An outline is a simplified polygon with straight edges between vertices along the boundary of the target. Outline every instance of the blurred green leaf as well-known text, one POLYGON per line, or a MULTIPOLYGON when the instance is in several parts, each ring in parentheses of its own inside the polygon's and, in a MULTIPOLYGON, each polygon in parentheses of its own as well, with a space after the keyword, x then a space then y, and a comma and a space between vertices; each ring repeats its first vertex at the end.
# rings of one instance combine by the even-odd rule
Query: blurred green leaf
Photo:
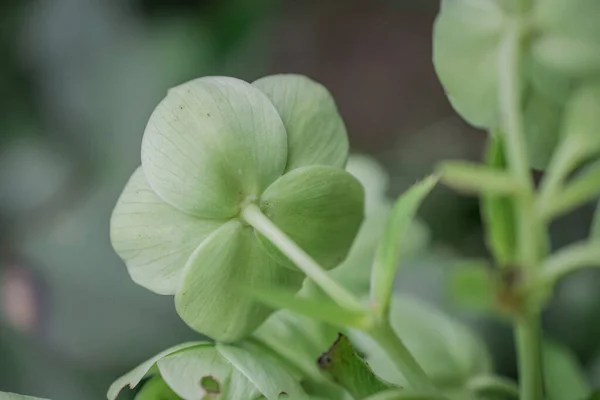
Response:
POLYGON ((368 397, 363 400, 441 400, 443 397, 438 397, 431 394, 426 394, 417 392, 410 389, 392 389, 383 391, 368 397))
POLYGON ((281 309, 287 309, 296 313, 309 317, 334 325, 342 327, 352 327, 362 329, 368 326, 369 322, 368 316, 366 312, 357 312, 348 310, 339 306, 326 298, 310 298, 297 296, 294 292, 280 289, 270 288, 268 290, 248 289, 255 299, 274 308, 281 309))
POLYGON ((327 374, 332 380, 344 388, 357 400, 387 389, 391 386, 383 382, 376 376, 368 365, 358 354, 346 336, 339 334, 338 338, 329 349, 319 357, 318 362, 320 370, 327 374))
MULTIPOLYGON (((500 196, 485 194, 480 199, 482 217, 486 226, 486 243, 494 258, 502 267, 509 265, 513 262, 516 248, 515 229, 515 218, 514 209, 510 199, 504 196, 500 196)), ((502 138, 501 134, 497 132, 490 135, 488 146, 486 153, 486 164, 492 168, 500 170, 506 170, 506 162, 502 138)))
POLYGON ((588 202, 596 198, 600 195, 600 163, 593 163, 590 167, 586 168, 579 174, 567 183, 561 192, 557 193, 555 199, 552 199, 547 209, 543 210, 544 216, 549 220, 568 213, 588 202))
POLYGON ((0 392, 0 400, 46 400, 46 399, 35 397, 28 396, 17 394, 12 393, 0 392))
POLYGON ((134 400, 181 400, 181 398, 175 393, 172 390, 164 381, 160 376, 155 376, 146 382, 136 396, 134 400))
POLYGON ((548 400, 566 400, 585 399, 590 393, 591 389, 586 381, 584 373, 576 358, 567 347, 561 345, 550 341, 545 341, 543 345, 543 357, 544 381, 548 400))
POLYGON ((484 311, 488 311, 493 309, 495 304, 495 299, 494 294, 496 289, 494 283, 492 271, 487 263, 474 261, 468 262, 460 262, 451 270, 450 285, 450 293, 453 300, 460 306, 473 310, 484 311))
POLYGON ((420 205, 433 188, 437 182, 437 177, 430 176, 413 186, 400 196, 394 205, 390 215, 382 238, 375 257, 373 268, 371 296, 381 315, 387 315, 392 295, 394 280, 400 257, 404 254, 405 249, 403 243, 420 205))
MULTIPOLYGON (((436 386, 442 390, 450 392, 465 388, 469 380, 475 376, 491 373, 492 366, 489 354, 483 342, 465 326, 447 316, 440 311, 420 301, 409 297, 396 295, 393 300, 390 314, 392 327, 436 386)), ((386 381, 399 386, 410 385, 380 347, 369 336, 354 330, 349 332, 349 337, 357 348, 366 355, 366 360, 376 374, 386 381)))
POLYGON ((498 49, 501 36, 504 30, 505 13, 498 1, 444 0, 434 26, 433 59, 436 72, 443 85, 449 99, 455 109, 463 118, 476 127, 489 128, 497 125, 498 115, 498 85, 497 81, 498 49))
POLYGON ((590 236, 596 238, 600 238, 600 201, 599 201, 594 214, 594 217, 590 234, 590 236))

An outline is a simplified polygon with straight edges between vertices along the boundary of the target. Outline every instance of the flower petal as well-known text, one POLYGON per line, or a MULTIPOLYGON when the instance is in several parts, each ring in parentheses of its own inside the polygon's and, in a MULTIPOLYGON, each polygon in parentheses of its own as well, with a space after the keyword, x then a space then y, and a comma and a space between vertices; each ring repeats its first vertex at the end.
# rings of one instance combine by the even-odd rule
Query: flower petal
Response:
POLYGON ((200 217, 213 218, 226 218, 235 216, 239 211, 239 205, 246 196, 257 196, 283 172, 287 158, 287 138, 284 126, 274 106, 262 92, 246 82, 234 78, 222 77, 207 77, 194 80, 171 89, 152 114, 145 131, 142 146, 142 164, 149 183, 164 200, 183 211, 200 217))
POLYGON ((288 135, 288 158, 286 172, 299 167, 318 164, 343 167, 347 160, 349 147, 346 129, 332 96, 324 86, 304 76, 289 74, 283 74, 264 77, 252 83, 267 95, 274 105, 283 121, 288 135))
POLYGON ((232 220, 213 233, 194 253, 188 262, 182 285, 175 298, 176 308, 182 319, 194 329, 216 340, 227 342, 240 339, 248 335, 271 314, 272 310, 253 300, 250 294, 246 294, 242 289, 247 286, 255 287, 286 286, 300 288, 304 275, 277 265, 259 246, 251 228, 238 220, 232 220))
POLYGON ((141 381, 150 371, 155 364, 162 358, 185 349, 193 347, 201 347, 209 344, 207 342, 186 342, 169 348, 159 353, 119 378, 110 386, 107 395, 108 400, 115 400, 118 396, 120 392, 124 387, 128 386, 132 389, 138 385, 141 381))
POLYGON ((217 220, 202 220, 183 213, 160 199, 150 187, 144 175, 144 172, 140 166, 131 177, 119 199, 111 217, 110 230, 111 241, 115 250, 124 261, 133 280, 140 285, 160 294, 174 294, 179 284, 184 267, 189 257, 208 235, 225 222, 217 220))
MULTIPOLYGON (((364 217, 364 190, 360 183, 350 174, 342 169, 325 166, 310 166, 296 169, 279 178, 261 196, 261 209, 276 225, 325 268, 333 268, 345 259, 364 217)), ((265 238, 258 234, 261 246, 280 264, 296 269, 295 265, 265 238)))

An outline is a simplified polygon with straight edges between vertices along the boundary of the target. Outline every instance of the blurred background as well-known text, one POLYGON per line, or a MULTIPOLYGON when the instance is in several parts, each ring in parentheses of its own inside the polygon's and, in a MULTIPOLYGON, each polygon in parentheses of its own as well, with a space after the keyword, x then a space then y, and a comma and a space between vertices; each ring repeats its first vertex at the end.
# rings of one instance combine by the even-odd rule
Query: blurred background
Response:
MULTIPOLYGON (((289 72, 305 74, 325 84, 332 91, 348 129, 353 151, 374 156, 389 174, 388 196, 394 197, 433 169, 439 159, 480 159, 486 135, 469 127, 453 112, 434 73, 431 58, 432 24, 439 5, 434 0, 65 0, 4 0, 0 6, 0 90, 2 101, 0 109, 0 389, 60 400, 105 398, 106 388, 116 377, 166 347, 196 337, 176 316, 171 298, 156 295, 134 284, 109 244, 109 215, 133 168, 138 165, 142 133, 150 113, 169 87, 202 75, 231 75, 250 81, 271 73, 289 72)), ((486 257, 477 201, 438 187, 421 211, 428 238, 427 244, 398 278, 398 289, 428 300, 475 327, 491 349, 498 373, 516 376, 511 329, 505 322, 457 304, 447 292, 453 266, 466 257, 486 257)), ((582 272, 562 282, 543 320, 549 336, 569 347, 585 368, 591 382, 600 383, 600 276, 597 272, 582 272)), ((559 246, 587 235, 592 208, 590 206, 554 224, 553 245, 559 246)))

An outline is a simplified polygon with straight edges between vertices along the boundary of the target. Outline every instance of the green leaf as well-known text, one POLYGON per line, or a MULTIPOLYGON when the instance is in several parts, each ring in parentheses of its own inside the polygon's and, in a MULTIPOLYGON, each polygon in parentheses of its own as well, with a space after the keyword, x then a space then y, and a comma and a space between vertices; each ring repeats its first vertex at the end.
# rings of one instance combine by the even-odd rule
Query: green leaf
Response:
POLYGON ((281 363, 268 355, 253 349, 217 344, 212 346, 197 347, 170 355, 158 361, 157 366, 162 377, 169 386, 182 398, 198 399, 207 394, 214 394, 215 390, 219 391, 219 400, 234 400, 244 398, 256 398, 263 394, 268 400, 276 400, 283 391, 291 395, 304 393, 299 384, 281 363))
MULTIPOLYGON (((509 265, 514 261, 516 249, 516 220, 514 208, 510 198, 503 196, 499 196, 483 194, 480 201, 482 217, 486 226, 486 243, 494 258, 501 266, 505 266, 509 265)), ((506 163, 501 133, 491 134, 486 154, 486 164, 492 168, 500 170, 506 170, 506 163)))
POLYGON ((597 237, 580 242, 571 244, 557 251, 548 257, 542 264, 540 268, 540 272, 536 283, 539 285, 553 285, 566 275, 586 267, 600 267, 600 241, 597 237))
POLYGON ((543 95, 539 90, 529 87, 525 96, 524 111, 524 118, 523 122, 524 126, 526 143, 529 156, 529 160, 532 167, 539 170, 544 170, 548 164, 560 139, 560 126, 564 108, 564 101, 566 97, 559 102, 546 95, 543 95))
POLYGON ((288 142, 288 154, 286 172, 299 167, 314 165, 329 165, 337 167, 343 167, 348 157, 348 140, 344 122, 339 114, 333 98, 327 89, 320 84, 304 76, 291 74, 281 74, 262 78, 252 83, 256 87, 265 93, 274 105, 283 121, 287 132, 288 142))
POLYGON ((513 195, 521 192, 521 186, 517 180, 507 172, 482 165, 463 161, 446 161, 441 163, 438 169, 440 175, 440 179, 447 185, 456 190, 472 193, 479 194, 483 193, 493 195, 513 195))
POLYGON ((138 385, 144 377, 148 375, 150 371, 157 361, 169 355, 189 348, 198 347, 209 345, 207 342, 187 342, 174 346, 159 353, 155 356, 141 364, 137 367, 115 381, 110 387, 107 394, 108 400, 115 400, 119 394, 119 393, 125 386, 129 386, 132 389, 138 385))
POLYGON ((498 49, 501 35, 504 31, 507 18, 498 1, 492 0, 444 0, 434 26, 433 59, 436 72, 454 109, 467 121, 476 127, 489 128, 498 124, 498 49))
POLYGON ((166 203, 158 197, 149 185, 141 167, 134 172, 119 199, 111 217, 110 230, 111 242, 116 252, 126 263, 129 274, 136 283, 160 294, 174 294, 181 282, 183 269, 192 252, 215 230, 225 221, 198 219, 185 214, 166 203))
POLYGON ((375 375, 368 365, 358 354, 346 336, 340 334, 329 350, 321 355, 318 360, 319 368, 331 378, 335 382, 344 388, 357 400, 384 390, 391 386, 383 382, 375 375))
POLYGON ((600 239, 600 201, 599 201, 594 214, 594 218, 592 224, 590 235, 592 238, 596 238, 600 239))
POLYGON ((287 158, 287 137, 283 123, 277 111, 266 95, 252 85, 238 79, 226 77, 206 77, 193 80, 171 89, 151 115, 142 142, 142 166, 150 185, 163 200, 186 213, 205 218, 230 218, 239 214, 241 202, 248 196, 259 197, 263 190, 283 173, 287 158))
POLYGON ((182 283, 175 297, 175 304, 178 313, 185 322, 197 331, 215 339, 228 342, 238 340, 252 333, 268 316, 273 311, 268 307, 255 301, 241 289, 248 287, 261 287, 268 291, 281 286, 300 289, 303 278, 303 274, 278 266, 268 255, 263 252, 257 242, 252 228, 237 220, 232 220, 213 233, 193 253, 186 266, 182 283))
POLYGON ((458 305, 472 310, 487 311, 493 310, 495 305, 495 299, 494 294, 496 290, 492 273, 492 271, 487 263, 481 262, 464 262, 454 268, 451 271, 450 285, 451 297, 458 305))
POLYGON ((145 383, 140 391, 136 396, 135 400, 182 400, 164 381, 160 376, 155 376, 145 383))
POLYGON ((268 318, 266 322, 256 330, 252 338, 276 353, 289 364, 297 369, 303 377, 303 386, 308 393, 322 395, 329 399, 341 400, 343 396, 342 389, 325 378, 318 368, 316 361, 322 352, 334 341, 338 334, 338 329, 315 319, 294 313, 288 310, 280 310, 268 318))
POLYGON ((371 296, 382 315, 386 315, 388 311, 393 289, 395 275, 398 267, 398 262, 404 251, 403 244, 412 222, 421 203, 437 183, 437 177, 431 176, 414 185, 399 197, 392 210, 375 258, 373 268, 371 296))
POLYGON ((558 193, 554 199, 552 199, 547 209, 543 210, 543 216, 548 220, 566 214, 571 211, 596 198, 600 195, 600 163, 596 163, 583 171, 566 184, 562 191, 558 193))
POLYGON ((548 400, 565 400, 584 399, 590 394, 591 389, 585 379, 584 372, 576 359, 569 349, 556 343, 545 341, 543 345, 543 355, 544 381, 548 400))
POLYGON ((443 397, 439 396, 432 395, 431 393, 423 393, 409 389, 388 389, 390 390, 383 391, 368 397, 363 400, 443 400, 443 397))
POLYGON ((563 137, 578 140, 582 157, 596 155, 600 152, 600 120, 600 113, 597 112, 600 107, 600 80, 593 82, 584 82, 580 87, 573 95, 568 102, 562 128, 563 130, 563 137))
MULTIPOLYGON (((364 190, 358 181, 350 174, 338 168, 326 166, 310 166, 298 168, 286 174, 273 183, 261 196, 260 205, 265 215, 320 264, 326 268, 332 268, 338 265, 346 258, 364 217, 364 190)), ((295 265, 262 235, 258 235, 262 248, 267 252, 279 263, 296 270, 295 265)))
POLYGON ((1 392, 0 393, 0 400, 47 400, 42 398, 37 397, 27 396, 13 393, 1 392))
POLYGON ((600 13, 600 4, 595 0, 547 0, 540 2, 536 2, 533 11, 532 20, 536 26, 538 33, 531 43, 531 51, 533 55, 541 63, 569 77, 578 77, 597 74, 600 69, 600 28, 597 23, 597 17, 600 13))
MULTIPOLYGON (((466 327, 425 303, 409 297, 395 295, 390 314, 392 327, 435 385, 445 392, 451 392, 464 387, 472 377, 492 372, 490 356, 483 342, 466 327)), ((402 387, 410 385, 381 348, 368 335, 352 330, 348 335, 357 348, 366 354, 366 360, 377 375, 386 381, 402 387)))
POLYGON ((287 309, 296 313, 341 327, 353 327, 361 329, 367 328, 370 321, 366 312, 360 312, 348 310, 339 306, 326 298, 308 298, 297 296, 292 292, 276 288, 268 290, 259 287, 249 291, 254 298, 274 308, 287 309))

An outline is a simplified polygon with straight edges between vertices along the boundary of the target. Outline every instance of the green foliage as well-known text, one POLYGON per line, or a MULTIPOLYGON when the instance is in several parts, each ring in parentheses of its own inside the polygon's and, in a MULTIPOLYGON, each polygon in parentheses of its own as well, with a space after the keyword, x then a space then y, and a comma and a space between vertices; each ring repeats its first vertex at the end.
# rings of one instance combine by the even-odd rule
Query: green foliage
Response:
POLYGON ((569 349, 556 343, 549 341, 545 341, 543 349, 543 360, 545 384, 548 400, 563 400, 584 399, 590 394, 591 390, 586 380, 583 372, 578 362, 569 349))
POLYGON ((0 400, 46 400, 41 398, 28 396, 17 394, 12 393, 0 392, 0 400))
POLYGON ((346 336, 340 334, 331 347, 319 357, 318 362, 320 370, 324 372, 328 377, 341 386, 351 395, 356 399, 362 399, 368 396, 387 389, 391 386, 383 382, 375 376, 370 368, 358 354, 346 336))
MULTIPOLYGON (((477 375, 490 373, 492 368, 490 357, 483 343, 467 327, 452 319, 430 306, 410 297, 396 295, 393 300, 390 315, 392 327, 427 374, 440 389, 450 392, 465 388, 469 379, 477 375)), ((366 358, 375 373, 386 381, 402 387, 411 385, 397 369, 383 350, 369 336, 352 330, 349 336, 358 349, 366 354, 366 358)))
POLYGON ((399 259, 402 255, 402 242, 405 238, 418 209, 422 202, 437 183, 437 177, 429 177, 413 186, 397 200, 391 212, 373 264, 373 269, 371 298, 374 302, 375 307, 379 309, 380 315, 386 315, 389 310, 389 305, 391 300, 394 280, 398 266, 399 259))

